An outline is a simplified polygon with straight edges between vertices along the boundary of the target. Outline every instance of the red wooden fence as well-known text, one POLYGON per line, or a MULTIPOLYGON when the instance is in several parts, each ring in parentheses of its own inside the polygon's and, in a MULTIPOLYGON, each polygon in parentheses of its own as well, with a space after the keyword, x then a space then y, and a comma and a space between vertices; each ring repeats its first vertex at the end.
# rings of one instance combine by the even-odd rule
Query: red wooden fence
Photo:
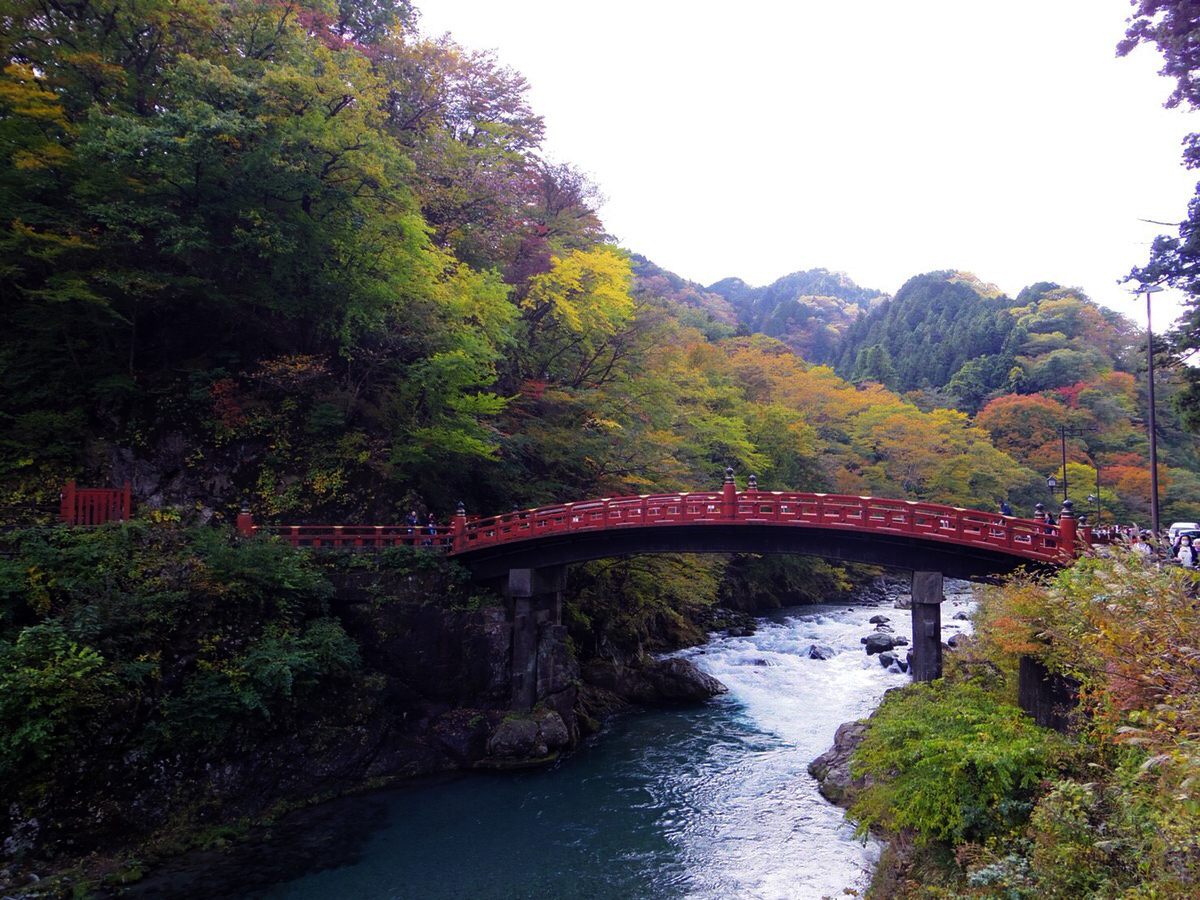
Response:
POLYGON ((130 517, 132 507, 130 482, 125 482, 122 489, 106 489, 78 488, 75 482, 70 482, 62 490, 60 498, 60 518, 65 524, 89 526, 101 525, 111 521, 127 521, 130 517))

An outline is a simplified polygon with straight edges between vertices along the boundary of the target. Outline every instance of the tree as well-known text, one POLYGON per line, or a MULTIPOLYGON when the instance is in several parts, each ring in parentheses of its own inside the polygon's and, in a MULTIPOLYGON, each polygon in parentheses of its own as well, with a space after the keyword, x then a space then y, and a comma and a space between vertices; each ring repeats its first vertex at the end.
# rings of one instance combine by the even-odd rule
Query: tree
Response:
MULTIPOLYGON (((1176 82, 1165 104, 1169 107, 1200 108, 1200 19, 1191 0, 1138 0, 1125 37, 1118 46, 1118 55, 1126 55, 1143 42, 1155 46, 1163 56, 1164 64, 1161 73, 1176 82)), ((1154 239, 1147 264, 1132 270, 1127 279, 1155 285, 1167 284, 1182 291, 1187 296, 1183 313, 1170 336, 1170 349, 1176 360, 1181 360, 1200 350, 1200 191, 1200 185, 1189 203, 1187 217, 1179 224, 1176 236, 1162 235, 1154 239)), ((1186 366, 1180 372, 1187 386, 1179 399, 1188 426, 1194 430, 1200 428, 1200 371, 1186 366)), ((1200 134, 1193 133, 1185 141, 1183 163, 1189 169, 1200 168, 1200 134)))
POLYGON ((459 259, 476 268, 504 267, 533 228, 525 209, 536 193, 537 171, 532 155, 542 141, 543 122, 528 105, 526 79, 519 73, 498 63, 493 53, 467 51, 446 37, 435 39, 394 39, 381 47, 374 64, 389 87, 384 109, 387 129, 406 149, 414 165, 413 179, 434 244, 452 250, 459 259))
POLYGON ((1018 459, 1028 459, 1034 451, 1057 438, 1059 427, 1067 422, 1067 411, 1062 404, 1050 398, 1038 395, 1006 395, 990 401, 975 418, 975 425, 989 432, 995 445, 1018 459))
POLYGON ((859 351, 850 380, 856 383, 868 381, 873 381, 888 387, 895 387, 896 377, 896 371, 886 347, 877 344, 859 351))
MULTIPOLYGON (((413 182, 412 150, 397 139, 388 106, 405 86, 385 80, 399 69, 382 65, 402 37, 405 3, 344 1, 341 6, 167 2, 115 6, 18 3, 0 39, 5 55, 0 85, 0 201, 13 216, 0 223, 0 326, 6 337, 0 370, 9 388, 0 400, 1 468, 18 496, 72 476, 90 426, 131 453, 150 453, 169 434, 228 453, 237 472, 233 493, 271 496, 268 508, 302 510, 374 496, 380 478, 410 481, 440 476, 431 462, 493 457, 498 440, 486 425, 505 403, 494 391, 499 355, 512 345, 516 311, 498 274, 473 272, 432 241, 413 182)), ((500 77, 501 85, 458 94, 438 127, 515 164, 538 137, 538 121, 508 122, 485 101, 517 83, 500 77)))

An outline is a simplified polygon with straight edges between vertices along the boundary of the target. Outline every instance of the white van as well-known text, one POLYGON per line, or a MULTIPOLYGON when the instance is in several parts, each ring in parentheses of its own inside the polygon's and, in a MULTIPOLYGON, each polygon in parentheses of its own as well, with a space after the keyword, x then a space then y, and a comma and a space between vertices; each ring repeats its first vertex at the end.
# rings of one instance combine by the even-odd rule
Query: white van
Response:
POLYGON ((1178 537, 1180 531, 1200 530, 1200 524, 1193 522, 1175 522, 1170 525, 1168 533, 1170 542, 1174 544, 1178 537))

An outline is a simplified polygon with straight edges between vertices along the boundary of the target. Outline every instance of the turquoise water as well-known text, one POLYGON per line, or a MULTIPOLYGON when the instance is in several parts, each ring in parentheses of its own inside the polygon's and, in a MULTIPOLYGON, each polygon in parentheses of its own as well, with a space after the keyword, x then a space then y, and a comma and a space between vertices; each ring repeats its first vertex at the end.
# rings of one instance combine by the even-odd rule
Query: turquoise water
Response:
POLYGON ((376 796, 386 810, 387 823, 362 847, 362 861, 276 886, 260 896, 272 898, 573 898, 687 897, 692 879, 676 837, 696 812, 691 786, 703 784, 722 769, 756 754, 772 752, 771 741, 740 720, 735 704, 727 700, 714 709, 633 715, 620 720, 597 742, 552 769, 511 774, 488 774, 376 796))
MULTIPOLYGON (((868 714, 888 688, 908 682, 908 676, 884 669, 863 651, 859 638, 873 630, 869 616, 885 613, 899 635, 911 631, 907 612, 885 608, 804 607, 781 612, 748 638, 720 638, 683 654, 730 687, 730 693, 694 708, 640 712, 616 719, 603 733, 551 769, 470 775, 424 782, 324 805, 282 822, 272 840, 230 859, 217 857, 141 896, 388 900, 396 898, 498 900, 521 898, 837 898, 864 887, 880 848, 856 840, 841 811, 823 801, 805 767, 829 747, 838 724, 868 714), (828 660, 810 660, 806 650, 817 642, 836 653, 828 660)), ((947 623, 955 608, 947 602, 942 619, 947 623)))

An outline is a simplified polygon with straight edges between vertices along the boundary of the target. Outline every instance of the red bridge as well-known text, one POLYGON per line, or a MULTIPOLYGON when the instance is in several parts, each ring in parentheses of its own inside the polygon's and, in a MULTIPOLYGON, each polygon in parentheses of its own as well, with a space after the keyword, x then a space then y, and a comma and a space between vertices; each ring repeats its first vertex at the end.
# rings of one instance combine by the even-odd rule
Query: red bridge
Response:
MULTIPOLYGON (((537 700, 546 662, 556 656, 539 650, 546 642, 564 642, 561 611, 567 564, 607 557, 652 553, 791 553, 912 570, 912 674, 916 680, 929 680, 941 674, 940 610, 943 576, 992 581, 1020 567, 1051 568, 1069 564, 1091 537, 1089 529, 1077 530, 1069 501, 1065 501, 1059 525, 948 506, 912 501, 815 493, 759 491, 752 476, 748 490, 739 492, 728 468, 722 490, 618 497, 555 505, 470 520, 461 506, 450 525, 411 525, 257 526, 247 508, 238 517, 237 530, 246 537, 268 533, 296 546, 343 548, 419 547, 442 551, 470 569, 476 580, 498 582, 511 624, 512 706, 529 710, 537 700)), ((130 490, 78 490, 73 483, 63 491, 61 516, 66 523, 92 525, 129 518, 130 490)))
POLYGON ((940 677, 942 664, 940 612, 943 576, 990 581, 1021 567, 1050 568, 1069 564, 1091 534, 1083 528, 1078 546, 1075 520, 1067 500, 1058 526, 997 514, 913 501, 813 493, 759 491, 752 477, 748 491, 738 492, 730 469, 721 491, 658 494, 590 500, 469 519, 461 506, 450 526, 256 526, 247 510, 238 519, 238 530, 246 536, 267 532, 297 546, 346 548, 400 546, 439 548, 470 569, 476 580, 497 582, 511 622, 512 705, 527 710, 537 701, 542 662, 538 647, 547 639, 563 640, 561 608, 567 564, 606 557, 651 553, 790 553, 911 570, 912 574, 912 676, 919 681, 940 677))
MULTIPOLYGON (((297 546, 341 548, 403 546, 440 548, 470 569, 478 580, 501 577, 514 568, 540 568, 620 555, 669 552, 792 553, 913 570, 936 571, 952 577, 989 581, 1022 566, 1051 567, 1071 562, 1077 552, 1075 521, 1067 509, 1058 527, 1027 519, 915 501, 815 493, 758 491, 752 480, 749 490, 738 492, 729 472, 722 491, 643 495, 582 501, 469 519, 462 507, 449 526, 255 526, 248 512, 239 517, 239 531, 246 535, 269 533, 297 546)), ((1078 537, 1087 539, 1087 528, 1078 537)))

